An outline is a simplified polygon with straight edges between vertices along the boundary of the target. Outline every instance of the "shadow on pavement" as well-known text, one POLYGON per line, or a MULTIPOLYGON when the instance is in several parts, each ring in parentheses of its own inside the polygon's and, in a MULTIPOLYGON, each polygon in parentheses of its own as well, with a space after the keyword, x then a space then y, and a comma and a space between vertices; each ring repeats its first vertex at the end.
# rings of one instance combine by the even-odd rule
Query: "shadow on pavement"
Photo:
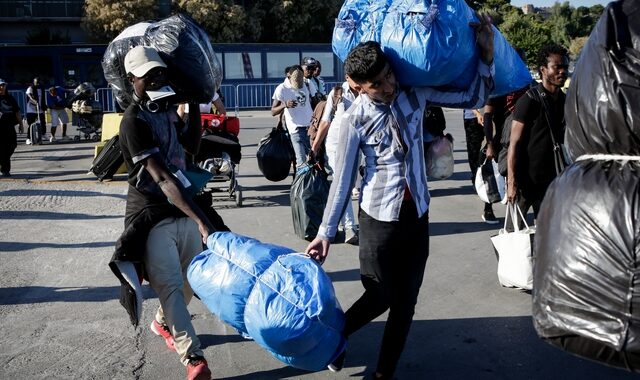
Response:
POLYGON ((9 190, 0 192, 0 196, 22 197, 35 196, 49 196, 72 197, 94 197, 99 196, 112 197, 126 200, 127 196, 123 194, 109 194, 92 191, 57 190, 37 189, 26 189, 22 190, 9 190))
POLYGON ((54 156, 46 156, 41 158, 42 160, 47 161, 61 161, 74 160, 78 160, 92 158, 94 154, 87 154, 83 155, 76 155, 54 156))
POLYGON ((51 220, 85 220, 100 219, 121 218, 125 215, 120 214, 110 215, 97 215, 78 213, 65 213, 41 211, 2 211, 0 214, 0 219, 10 219, 21 220, 28 219, 51 220))
POLYGON ((92 248, 115 247, 115 241, 109 241, 107 242, 96 242, 74 243, 51 243, 39 242, 35 243, 17 242, 0 242, 0 252, 16 252, 34 249, 43 248, 65 249, 82 248, 92 248))
POLYGON ((327 274, 331 280, 333 282, 344 281, 342 282, 353 281, 360 281, 360 273, 359 269, 352 269, 348 270, 331 272, 327 272, 327 274))
POLYGON ((490 225, 481 221, 476 222, 429 222, 429 228, 430 236, 440 236, 464 233, 470 233, 484 231, 490 231, 495 230, 496 232, 500 229, 500 224, 490 225))
MULTIPOLYGON (((432 198, 439 197, 459 195, 476 195, 475 190, 470 186, 462 186, 460 187, 455 187, 441 188, 435 189, 433 188, 429 188, 429 192, 432 198)), ((478 197, 478 202, 481 203, 481 201, 478 197)))

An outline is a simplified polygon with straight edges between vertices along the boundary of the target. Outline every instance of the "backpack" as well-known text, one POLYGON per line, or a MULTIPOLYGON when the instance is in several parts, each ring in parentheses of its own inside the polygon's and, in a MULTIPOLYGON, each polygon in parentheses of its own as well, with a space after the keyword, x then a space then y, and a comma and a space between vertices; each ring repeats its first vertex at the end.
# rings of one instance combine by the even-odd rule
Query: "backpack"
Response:
MULTIPOLYGON (((310 143, 314 141, 318 131, 319 126, 327 101, 321 101, 315 106, 308 131, 308 135, 310 139, 310 143)), ((343 90, 341 85, 336 85, 333 89, 333 94, 332 101, 333 99, 332 115, 335 115, 336 110, 339 103, 341 101, 343 90)))

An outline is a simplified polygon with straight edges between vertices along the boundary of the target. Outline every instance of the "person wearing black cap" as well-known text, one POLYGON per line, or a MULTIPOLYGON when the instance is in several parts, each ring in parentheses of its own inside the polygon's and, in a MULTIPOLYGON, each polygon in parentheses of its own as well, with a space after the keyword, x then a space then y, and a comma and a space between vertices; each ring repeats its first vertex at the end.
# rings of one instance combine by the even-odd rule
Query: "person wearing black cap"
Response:
POLYGON ((318 87, 319 84, 316 80, 314 74, 318 66, 318 62, 315 58, 311 57, 304 57, 302 61, 301 66, 303 70, 304 76, 304 82, 310 95, 311 105, 312 110, 314 110, 316 105, 322 100, 326 100, 326 96, 324 95, 324 91, 320 91, 318 87))
POLYGON ((11 163, 10 159, 17 145, 17 136, 15 126, 21 122, 20 108, 17 102, 13 96, 7 93, 6 88, 7 82, 0 78, 0 171, 5 178, 10 176, 11 163))

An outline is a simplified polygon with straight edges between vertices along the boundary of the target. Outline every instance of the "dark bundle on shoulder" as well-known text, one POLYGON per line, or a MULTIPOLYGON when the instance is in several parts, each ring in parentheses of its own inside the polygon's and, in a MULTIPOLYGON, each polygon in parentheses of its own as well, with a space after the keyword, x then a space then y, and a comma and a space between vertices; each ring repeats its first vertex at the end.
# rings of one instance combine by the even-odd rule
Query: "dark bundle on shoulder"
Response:
POLYGON ((624 154, 640 154, 640 108, 638 104, 638 89, 640 85, 640 25, 637 21, 640 17, 640 4, 636 1, 616 1, 609 4, 594 29, 577 62, 568 92, 565 107, 567 126, 565 141, 573 158, 586 154, 601 153, 624 154))
POLYGON ((178 14, 154 23, 141 23, 128 27, 109 44, 103 58, 102 64, 105 77, 113 89, 118 103, 122 108, 126 108, 131 102, 132 87, 126 77, 124 66, 124 57, 131 48, 141 45, 154 47, 168 66, 169 78, 169 83, 176 94, 172 100, 176 103, 181 102, 206 103, 210 101, 221 83, 222 71, 206 33, 194 20, 184 14, 178 14))

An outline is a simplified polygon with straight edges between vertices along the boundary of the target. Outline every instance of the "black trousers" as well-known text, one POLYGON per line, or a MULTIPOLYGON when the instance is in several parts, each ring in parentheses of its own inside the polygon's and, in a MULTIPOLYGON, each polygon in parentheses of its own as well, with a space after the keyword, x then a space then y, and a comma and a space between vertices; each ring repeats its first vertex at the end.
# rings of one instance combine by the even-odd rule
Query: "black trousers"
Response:
POLYGON ((360 235, 359 252, 361 280, 365 290, 361 297, 346 311, 346 323, 344 333, 347 337, 390 309, 385 328, 376 371, 390 378, 394 373, 400 356, 404 348, 411 324, 429 253, 429 234, 428 213, 418 218, 414 201, 405 201, 402 205, 399 220, 394 222, 383 222, 374 219, 363 211, 359 211, 360 235))
MULTIPOLYGON (((3 133, 0 137, 0 172, 4 174, 10 173, 11 167, 11 157, 15 150, 17 146, 16 134, 9 131, 9 133, 3 133)), ((14 128, 14 126, 3 126, 3 128, 14 128)))
MULTIPOLYGON (((482 149, 483 142, 485 138, 483 126, 475 119, 464 119, 464 125, 466 140, 468 161, 471 172, 471 178, 472 186, 475 186, 475 177, 477 170, 482 164, 485 158, 485 155, 482 149)), ((485 203, 485 210, 492 210, 492 207, 490 203, 485 203)))
POLYGON ((35 122, 39 119, 40 125, 40 132, 43 137, 46 133, 46 123, 45 114, 43 113, 27 113, 26 116, 28 126, 27 133, 27 137, 30 138, 30 128, 31 124, 35 122))

